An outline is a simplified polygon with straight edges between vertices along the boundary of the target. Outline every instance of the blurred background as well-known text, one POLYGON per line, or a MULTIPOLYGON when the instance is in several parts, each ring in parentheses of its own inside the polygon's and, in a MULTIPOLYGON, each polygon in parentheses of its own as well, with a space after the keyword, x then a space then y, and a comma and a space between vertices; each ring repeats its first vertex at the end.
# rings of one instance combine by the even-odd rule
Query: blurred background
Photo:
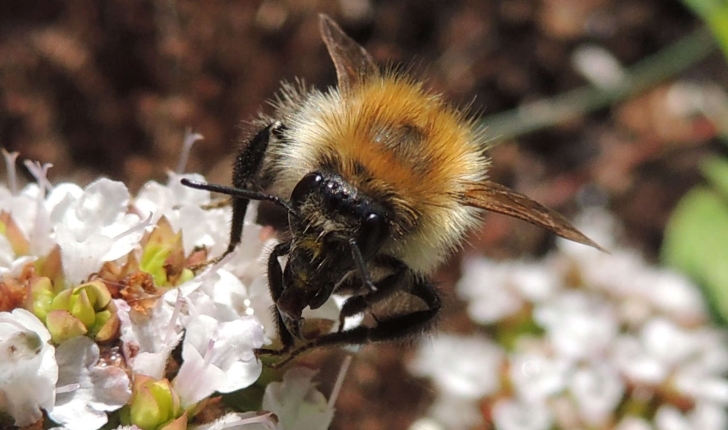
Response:
MULTIPOLYGON (((721 288, 728 280, 723 264, 726 250, 706 247, 706 239, 728 238, 726 144, 722 138, 728 103, 725 93, 728 71, 720 49, 722 2, 663 0, 304 0, 209 1, 141 0, 7 0, 0 3, 0 145, 26 158, 52 164, 51 181, 71 180, 83 185, 101 175, 124 181, 133 191, 149 180, 166 181, 166 170, 176 167, 186 127, 205 136, 195 147, 186 170, 204 173, 213 182, 229 183, 230 167, 245 120, 254 117, 283 81, 300 78, 320 88, 334 84, 335 72, 318 33, 317 13, 328 13, 381 63, 403 66, 455 104, 472 108, 494 140, 492 178, 570 216, 587 206, 606 207, 624 227, 619 242, 644 254, 649 263, 669 263, 683 269, 704 288, 719 321, 721 288), (674 214, 682 198, 701 192, 702 200, 674 214), (672 248, 663 250, 668 236, 672 248)), ((341 396, 333 429, 404 429, 425 412, 435 393, 426 380, 409 376, 404 364, 413 354, 412 346, 380 345, 365 348, 354 361, 341 396)), ((471 235, 466 253, 501 259, 545 255, 553 246, 553 236, 521 222, 489 215, 482 230, 471 235)), ((469 323, 458 317, 466 305, 453 293, 462 255, 457 255, 436 275, 447 302, 440 326, 447 331, 469 331, 469 323)), ((322 352, 309 359, 323 363, 322 380, 333 380, 341 357, 337 352, 322 352)))

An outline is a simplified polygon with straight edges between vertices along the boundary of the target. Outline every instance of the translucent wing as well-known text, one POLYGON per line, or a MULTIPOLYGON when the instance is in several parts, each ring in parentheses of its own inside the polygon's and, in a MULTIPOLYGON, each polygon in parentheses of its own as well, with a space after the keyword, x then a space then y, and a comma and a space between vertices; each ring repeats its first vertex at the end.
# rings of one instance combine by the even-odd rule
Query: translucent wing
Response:
POLYGON ((320 31, 328 51, 334 63, 336 69, 339 89, 345 92, 357 85, 363 78, 370 77, 379 76, 380 71, 373 59, 367 51, 344 33, 340 27, 330 18, 326 14, 319 15, 320 31))
POLYGON ((571 223, 558 213, 521 194, 499 184, 489 181, 483 181, 472 186, 463 196, 463 204, 517 218, 546 229, 562 237, 606 252, 605 250, 574 227, 571 223))

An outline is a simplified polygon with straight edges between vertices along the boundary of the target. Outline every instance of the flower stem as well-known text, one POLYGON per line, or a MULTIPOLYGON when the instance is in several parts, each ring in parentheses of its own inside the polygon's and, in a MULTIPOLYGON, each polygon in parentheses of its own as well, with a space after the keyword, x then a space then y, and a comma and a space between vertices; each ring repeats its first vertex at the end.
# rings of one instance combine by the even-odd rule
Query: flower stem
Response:
POLYGON ((498 140, 510 139, 579 117, 585 113, 607 106, 647 89, 679 73, 703 59, 716 50, 717 46, 710 32, 705 28, 701 28, 640 62, 628 69, 624 79, 617 85, 608 89, 604 89, 592 86, 581 87, 549 99, 541 100, 523 105, 511 110, 484 118, 479 125, 487 128, 488 134, 498 140))

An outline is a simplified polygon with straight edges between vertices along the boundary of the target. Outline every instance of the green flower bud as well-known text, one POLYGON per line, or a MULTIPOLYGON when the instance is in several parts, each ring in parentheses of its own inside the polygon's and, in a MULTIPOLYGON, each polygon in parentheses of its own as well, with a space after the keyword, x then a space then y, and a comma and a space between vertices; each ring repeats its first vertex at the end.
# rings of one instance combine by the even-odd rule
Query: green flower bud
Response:
MULTIPOLYGON (((110 293, 102 281, 93 281, 71 289, 63 290, 52 299, 47 307, 46 316, 46 323, 53 336, 53 341, 58 342, 80 334, 90 334, 96 341, 104 341, 112 339, 118 332, 119 322, 115 306, 110 293), (53 314, 52 321, 47 317, 53 314), (69 321, 73 318, 77 321, 69 321)), ((51 287, 44 283, 38 286, 38 294, 41 299, 46 298, 46 291, 50 291, 51 287)), ((40 310, 44 311, 43 307, 39 305, 40 310)), ((41 305, 45 304, 41 300, 41 305)))
POLYGON ((164 428, 175 429, 186 429, 186 419, 178 420, 185 415, 181 406, 179 398, 167 379, 157 380, 145 375, 137 375, 134 382, 130 401, 122 415, 122 423, 126 425, 135 425, 143 430, 160 430, 164 428))

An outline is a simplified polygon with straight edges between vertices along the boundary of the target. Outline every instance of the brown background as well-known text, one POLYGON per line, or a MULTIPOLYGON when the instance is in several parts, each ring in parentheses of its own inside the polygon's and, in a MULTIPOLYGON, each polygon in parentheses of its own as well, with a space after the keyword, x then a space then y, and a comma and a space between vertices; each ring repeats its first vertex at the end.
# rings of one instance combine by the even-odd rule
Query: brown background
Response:
MULTIPOLYGON (((403 64, 459 106, 470 103, 485 117, 525 102, 556 95, 587 83, 573 68, 569 59, 575 48, 589 42, 605 48, 627 66, 692 32, 700 24, 679 2, 668 0, 460 0, 456 1, 410 0, 384 1, 348 0, 263 1, 83 0, 7 0, 0 3, 0 144, 28 158, 53 163, 51 179, 87 182, 101 174, 125 181, 134 190, 149 179, 165 180, 165 169, 175 168, 186 126, 206 136, 195 148, 187 170, 209 173, 211 180, 228 182, 230 157, 237 146, 242 120, 252 117, 278 87, 280 80, 300 77, 321 87, 333 84, 335 75, 317 31, 317 13, 329 13, 382 63, 403 64)), ((626 225, 628 241, 654 258, 661 242, 664 225, 678 198, 700 179, 696 163, 706 154, 724 151, 711 124, 702 118, 673 118, 665 109, 666 85, 628 101, 569 122, 501 144, 493 150, 492 177, 568 214, 575 213, 581 195, 602 197, 626 225)), ((426 409, 430 393, 426 383, 407 376, 402 363, 411 352, 407 347, 387 345, 368 347, 355 361, 339 402, 334 429, 403 429, 426 409)), ((553 238, 523 223, 495 216, 489 217, 483 230, 471 236, 469 250, 503 258, 547 251, 553 238)), ((725 67, 718 53, 682 75, 697 82, 724 79, 725 67)), ((466 323, 453 316, 462 306, 450 293, 442 325, 452 330, 465 329, 466 323)), ((316 354, 308 360, 324 360, 323 382, 333 379, 340 355, 316 354)), ((457 276, 457 257, 437 275, 446 296, 457 276)))

